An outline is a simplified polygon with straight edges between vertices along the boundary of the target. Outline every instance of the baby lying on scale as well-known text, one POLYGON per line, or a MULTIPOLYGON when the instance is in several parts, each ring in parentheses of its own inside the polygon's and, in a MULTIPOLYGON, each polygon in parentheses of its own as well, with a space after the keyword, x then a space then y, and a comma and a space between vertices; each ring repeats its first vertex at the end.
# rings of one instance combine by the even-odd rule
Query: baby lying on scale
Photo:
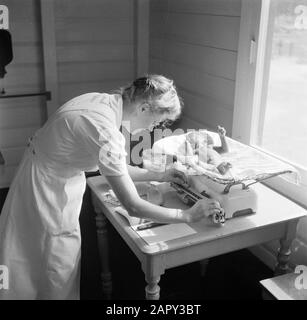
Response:
POLYGON ((221 143, 221 146, 219 147, 214 146, 214 142, 212 137, 210 136, 206 130, 201 130, 188 132, 185 136, 186 137, 184 143, 181 144, 175 157, 181 162, 186 164, 196 169, 200 167, 223 175, 227 173, 231 166, 230 162, 224 162, 219 154, 222 153, 229 152, 229 148, 226 139, 226 130, 222 127, 218 126, 218 130, 217 131, 219 135, 221 143))

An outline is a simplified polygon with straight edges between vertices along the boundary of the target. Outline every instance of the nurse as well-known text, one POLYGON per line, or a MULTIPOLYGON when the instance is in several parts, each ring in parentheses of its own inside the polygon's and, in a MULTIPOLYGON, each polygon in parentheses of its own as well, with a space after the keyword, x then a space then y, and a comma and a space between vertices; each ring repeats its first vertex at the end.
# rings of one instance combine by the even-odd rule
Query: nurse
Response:
POLYGON ((0 218, 0 265, 7 266, 9 273, 9 288, 0 290, 0 299, 79 299, 80 269, 80 250, 81 246, 79 218, 83 195, 86 187, 85 171, 99 170, 107 179, 119 199, 130 215, 168 223, 197 221, 218 211, 219 205, 215 200, 201 200, 188 210, 169 209, 154 205, 139 197, 133 181, 177 181, 185 178, 177 170, 170 170, 160 174, 126 164, 125 140, 119 129, 122 122, 129 123, 131 132, 140 129, 152 129, 156 124, 169 120, 175 120, 181 113, 181 104, 172 81, 160 75, 150 75, 138 79, 115 94, 90 93, 79 96, 69 101, 56 111, 45 124, 30 140, 7 196, 0 218))

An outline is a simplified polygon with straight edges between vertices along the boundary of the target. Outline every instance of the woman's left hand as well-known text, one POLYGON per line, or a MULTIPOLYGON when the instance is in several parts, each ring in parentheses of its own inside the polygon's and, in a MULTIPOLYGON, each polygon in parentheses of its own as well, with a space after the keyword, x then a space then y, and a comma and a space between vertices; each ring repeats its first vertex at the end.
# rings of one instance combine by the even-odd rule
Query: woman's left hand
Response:
POLYGON ((180 184, 188 184, 188 181, 186 175, 182 172, 176 169, 172 168, 167 170, 163 173, 162 174, 162 181, 165 182, 174 182, 180 184))

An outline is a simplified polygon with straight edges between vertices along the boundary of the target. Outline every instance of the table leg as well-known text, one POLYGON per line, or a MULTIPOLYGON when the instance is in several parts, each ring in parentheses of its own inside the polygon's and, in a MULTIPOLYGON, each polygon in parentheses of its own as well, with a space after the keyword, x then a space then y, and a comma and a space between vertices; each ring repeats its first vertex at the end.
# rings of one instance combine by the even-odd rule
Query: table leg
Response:
POLYGON ((160 287, 158 284, 160 280, 160 276, 156 276, 158 277, 146 277, 146 280, 148 284, 145 289, 146 295, 146 299, 149 300, 159 300, 160 296, 160 287))
POLYGON ((100 260, 101 268, 101 272, 100 276, 101 276, 102 289, 103 297, 110 301, 112 293, 112 279, 109 264, 109 248, 107 230, 107 220, 96 199, 94 194, 92 194, 92 201, 96 215, 96 222, 97 234, 98 248, 100 260))
POLYGON ((204 259, 199 261, 200 265, 200 273, 201 277, 204 277, 206 273, 207 268, 209 261, 209 257, 208 259, 204 259))
POLYGON ((145 279, 147 283, 147 286, 145 287, 146 299, 149 300, 159 300, 160 296, 160 287, 158 284, 160 280, 161 275, 164 274, 165 270, 163 264, 163 258, 160 256, 156 256, 154 257, 149 257, 145 258, 142 262, 142 269, 145 274, 145 279))
POLYGON ((291 221, 287 224, 286 229, 286 231, 284 237, 280 239, 280 247, 278 251, 277 258, 277 262, 274 273, 276 276, 279 275, 285 274, 292 271, 289 266, 290 257, 291 253, 291 246, 294 239, 295 239, 298 220, 294 220, 296 221, 291 221))

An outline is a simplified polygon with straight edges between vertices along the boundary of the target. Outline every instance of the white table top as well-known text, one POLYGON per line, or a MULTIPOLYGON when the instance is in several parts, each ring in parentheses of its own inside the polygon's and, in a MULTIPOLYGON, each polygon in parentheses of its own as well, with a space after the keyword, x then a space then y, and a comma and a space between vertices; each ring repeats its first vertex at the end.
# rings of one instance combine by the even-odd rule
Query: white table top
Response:
MULTIPOLYGON (((265 186, 259 183, 253 186, 258 196, 258 209, 257 213, 227 220, 224 226, 220 227, 212 223, 211 219, 204 219, 200 222, 188 224, 197 232, 191 235, 182 238, 174 239, 158 245, 148 245, 128 224, 125 218, 114 211, 115 206, 103 203, 103 194, 110 189, 104 178, 100 176, 87 178, 87 183, 96 196, 100 201, 101 205, 105 208, 104 213, 117 230, 126 240, 129 238, 137 245, 142 252, 149 254, 154 254, 158 252, 172 250, 218 239, 230 237, 234 235, 251 231, 260 228, 265 228, 269 226, 284 223, 291 220, 295 220, 305 216, 307 211, 298 205, 265 186)), ((183 209, 187 208, 178 198, 175 190, 170 187, 167 182, 159 186, 164 195, 164 206, 183 209)), ((142 183, 135 184, 141 186, 142 183)))

